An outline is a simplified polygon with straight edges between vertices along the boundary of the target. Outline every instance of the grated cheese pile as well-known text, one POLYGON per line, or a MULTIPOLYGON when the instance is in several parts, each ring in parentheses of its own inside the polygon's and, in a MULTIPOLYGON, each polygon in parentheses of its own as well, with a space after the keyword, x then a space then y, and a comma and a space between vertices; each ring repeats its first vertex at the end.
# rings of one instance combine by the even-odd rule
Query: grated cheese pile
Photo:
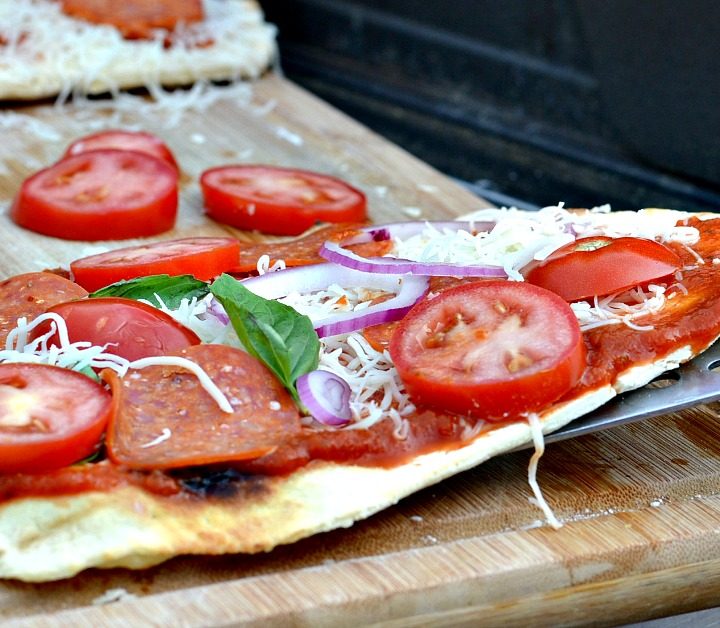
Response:
MULTIPOLYGON (((514 208, 484 209, 460 218, 474 223, 493 222, 497 224, 489 231, 439 230, 429 223, 422 233, 404 240, 396 240, 392 256, 424 262, 448 262, 462 264, 483 264, 501 266, 511 280, 522 281, 521 269, 534 260, 543 260, 556 250, 580 237, 605 236, 614 238, 628 236, 655 240, 661 243, 676 242, 692 253, 698 263, 705 263, 690 246, 699 240, 698 229, 680 224, 690 215, 684 212, 643 210, 636 212, 610 212, 610 206, 602 206, 581 214, 570 212, 561 204, 544 208, 536 212, 525 212, 514 208)), ((679 276, 672 286, 651 285, 645 294, 637 291, 612 295, 596 301, 592 306, 586 303, 570 304, 584 330, 604 325, 622 323, 639 331, 653 327, 645 325, 636 325, 633 320, 659 311, 667 299, 685 291, 679 276)))

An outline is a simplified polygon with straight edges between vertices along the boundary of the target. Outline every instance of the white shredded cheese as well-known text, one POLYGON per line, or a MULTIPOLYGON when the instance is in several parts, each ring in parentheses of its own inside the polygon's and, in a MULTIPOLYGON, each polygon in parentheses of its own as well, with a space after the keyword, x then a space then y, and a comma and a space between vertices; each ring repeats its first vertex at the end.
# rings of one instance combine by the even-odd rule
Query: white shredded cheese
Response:
POLYGON ((48 364, 79 371, 89 368, 99 369, 110 368, 122 377, 131 369, 141 369, 152 365, 177 366, 188 370, 196 376, 203 387, 213 398, 224 412, 232 413, 233 409, 222 392, 202 368, 188 359, 176 356, 155 356, 131 361, 106 351, 108 345, 102 346, 95 346, 88 342, 70 342, 65 320, 57 314, 50 312, 37 316, 30 324, 24 317, 19 319, 15 327, 9 333, 6 340, 6 348, 0 351, 0 362, 24 362, 48 364), (39 325, 50 322, 50 330, 34 340, 29 341, 29 334, 39 325), (56 334, 59 344, 48 344, 56 334))
POLYGON ((555 529, 561 528, 562 524, 557 518, 545 499, 537 481, 537 471, 538 463, 544 452, 544 440, 540 418, 536 413, 529 413, 527 416, 527 421, 531 431, 535 450, 528 465, 528 481, 534 495, 534 499, 531 498, 531 502, 540 507, 544 514, 549 525, 555 529))
POLYGON ((161 434, 156 438, 151 441, 139 446, 142 448, 147 448, 155 446, 166 440, 170 438, 172 434, 170 428, 163 428, 161 434))

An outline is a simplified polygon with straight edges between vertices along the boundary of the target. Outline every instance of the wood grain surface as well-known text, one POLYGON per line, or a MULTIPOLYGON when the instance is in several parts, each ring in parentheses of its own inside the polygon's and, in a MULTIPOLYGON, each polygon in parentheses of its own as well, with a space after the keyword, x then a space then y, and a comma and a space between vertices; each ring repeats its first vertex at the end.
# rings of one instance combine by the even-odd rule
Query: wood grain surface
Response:
MULTIPOLYGON (((720 429, 717 405, 702 407, 550 446, 540 464, 539 481, 549 502, 565 525, 558 531, 543 525, 541 513, 528 501, 527 468, 529 452, 509 453, 417 494, 351 528, 322 534, 264 555, 196 558, 180 557, 146 571, 91 570, 69 580, 39 585, 7 581, 0 583, 0 619, 10 625, 96 626, 103 625, 211 626, 244 624, 269 626, 378 624, 387 626, 444 625, 612 625, 717 605, 720 600, 720 429), (120 601, 96 604, 113 591, 120 601)), ((229 231, 251 241, 260 237, 216 225, 203 217, 196 177, 203 169, 223 163, 248 162, 298 166, 342 176, 367 192, 374 221, 405 219, 419 212, 425 218, 451 217, 485 206, 485 202, 280 77, 268 76, 241 97, 220 100, 207 109, 184 114, 176 125, 165 111, 128 113, 120 119, 96 110, 86 120, 84 109, 57 110, 50 105, 3 111, 1 115, 28 115, 24 128, 5 130, 0 152, 0 203, 8 206, 23 176, 60 156, 69 141, 98 124, 139 128, 159 133, 175 151, 184 173, 180 217, 176 230, 155 239, 229 231)), ((4 213, 0 217, 0 274, 5 275, 67 264, 83 254, 125 245, 129 242, 71 243, 32 234, 13 225, 4 213)))

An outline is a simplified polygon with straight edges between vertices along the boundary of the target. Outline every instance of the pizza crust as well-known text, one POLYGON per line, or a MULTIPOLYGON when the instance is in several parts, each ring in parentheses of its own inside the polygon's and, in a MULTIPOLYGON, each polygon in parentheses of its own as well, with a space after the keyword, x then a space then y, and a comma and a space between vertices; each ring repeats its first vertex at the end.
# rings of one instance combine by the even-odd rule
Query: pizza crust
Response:
MULTIPOLYGON (((487 432, 464 447, 422 455, 409 463, 390 468, 321 463, 314 463, 288 476, 264 477, 247 491, 242 491, 234 498, 205 501, 198 499, 162 498, 132 486, 106 493, 97 492, 65 497, 19 499, 0 507, 0 577, 36 582, 67 578, 89 567, 112 567, 145 568, 182 554, 258 553, 318 533, 350 525, 396 503, 404 497, 476 465, 496 455, 519 447, 532 440, 527 423, 515 423, 487 432)), ((543 416, 543 431, 551 432, 608 401, 616 393, 610 385, 558 406, 543 416)))
POLYGON ((68 17, 61 12, 57 3, 46 0, 18 0, 0 4, 0 42, 7 42, 0 46, 0 99, 35 99, 69 93, 98 94, 136 87, 147 87, 188 85, 200 80, 229 80, 258 77, 276 57, 275 28, 265 22, 259 5, 253 0, 204 0, 206 18, 202 24, 187 29, 186 41, 197 41, 199 45, 176 45, 165 49, 162 37, 154 41, 125 40, 114 27, 87 23, 68 17))

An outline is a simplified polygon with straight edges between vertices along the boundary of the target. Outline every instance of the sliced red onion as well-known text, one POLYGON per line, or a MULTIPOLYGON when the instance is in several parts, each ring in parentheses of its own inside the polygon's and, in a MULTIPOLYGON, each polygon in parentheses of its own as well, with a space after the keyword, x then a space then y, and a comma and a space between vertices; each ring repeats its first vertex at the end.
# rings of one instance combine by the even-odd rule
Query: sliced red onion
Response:
POLYGON ((207 313, 215 318, 224 325, 228 325, 230 323, 230 319, 221 304, 213 297, 208 301, 207 313))
POLYGON ((426 276, 413 276, 390 274, 367 273, 330 263, 297 267, 249 278, 242 281, 243 285, 255 294, 267 299, 277 299, 294 292, 305 294, 325 289, 333 283, 345 287, 361 287, 395 293, 395 297, 357 311, 341 312, 313 321, 313 326, 320 337, 349 333, 368 326, 401 319, 413 305, 422 298, 427 291, 429 282, 426 276))
POLYGON ((454 221, 415 221, 362 228, 353 235, 339 242, 325 241, 318 254, 329 261, 352 269, 370 273, 389 273, 433 276, 486 277, 506 278, 507 274, 502 267, 489 265, 473 265, 444 262, 427 263, 392 257, 378 257, 368 258, 360 256, 345 248, 351 245, 377 241, 383 241, 395 238, 408 238, 418 234, 429 227, 439 230, 465 230, 469 232, 480 231, 489 231, 496 224, 491 222, 454 221))
POLYGON ((325 425, 339 427, 347 424, 353 419, 349 402, 351 393, 349 384, 336 374, 322 370, 315 370, 299 377, 296 381, 297 390, 301 401, 316 420, 325 425))

